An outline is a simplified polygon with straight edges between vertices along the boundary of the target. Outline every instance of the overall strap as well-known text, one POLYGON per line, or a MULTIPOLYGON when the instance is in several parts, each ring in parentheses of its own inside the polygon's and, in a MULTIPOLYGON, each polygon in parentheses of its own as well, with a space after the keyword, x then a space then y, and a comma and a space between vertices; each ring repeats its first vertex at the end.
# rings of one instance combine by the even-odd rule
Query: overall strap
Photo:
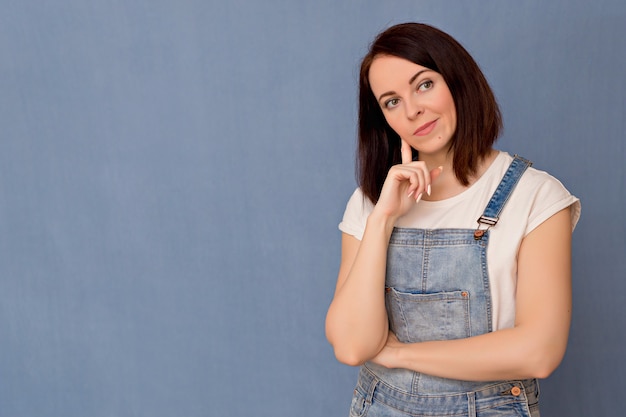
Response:
POLYGON ((474 233, 474 238, 477 240, 481 239, 487 229, 497 224, 500 215, 509 198, 522 175, 533 163, 517 155, 514 158, 487 205, 483 213, 477 221, 479 226, 474 233), (481 225, 486 225, 486 229, 480 229, 481 225))

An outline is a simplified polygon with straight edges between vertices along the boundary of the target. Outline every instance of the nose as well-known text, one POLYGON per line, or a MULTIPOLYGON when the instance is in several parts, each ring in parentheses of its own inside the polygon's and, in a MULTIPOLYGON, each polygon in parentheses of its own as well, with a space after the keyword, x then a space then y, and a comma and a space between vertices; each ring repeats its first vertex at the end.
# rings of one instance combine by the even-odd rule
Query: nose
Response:
POLYGON ((411 100, 413 101, 407 101, 405 107, 406 114, 408 119, 413 120, 423 113, 424 110, 422 105, 416 100, 411 100))

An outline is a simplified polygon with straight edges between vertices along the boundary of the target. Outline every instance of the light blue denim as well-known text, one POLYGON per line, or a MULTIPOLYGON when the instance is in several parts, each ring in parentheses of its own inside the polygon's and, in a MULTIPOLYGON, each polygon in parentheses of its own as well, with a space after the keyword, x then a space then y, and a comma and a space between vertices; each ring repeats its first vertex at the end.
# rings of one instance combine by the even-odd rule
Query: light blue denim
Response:
POLYGON ((539 417, 538 401, 539 389, 536 380, 516 381, 508 381, 477 384, 476 389, 465 392, 433 394, 410 393, 393 386, 384 380, 380 379, 384 374, 378 375, 367 366, 363 366, 360 371, 358 383, 353 395, 350 412, 350 417, 374 416, 379 417, 444 417, 539 417), (514 395, 516 387, 520 394, 514 395))
MULTIPOLYGON (((440 229, 432 230, 401 228, 395 228, 390 239, 387 258, 386 293, 386 306, 391 329, 403 343, 466 338, 492 331, 492 306, 486 255, 490 232, 483 227, 484 233, 477 235, 471 229, 440 229)), ((368 362, 361 368, 350 411, 350 417, 451 416, 484 417, 539 417, 538 401, 539 389, 537 380, 477 382, 446 379, 404 369, 390 369, 368 362)), ((488 228, 494 225, 517 182, 530 163, 522 158, 516 157, 492 197, 483 216, 487 216, 488 222, 480 222, 488 228)))

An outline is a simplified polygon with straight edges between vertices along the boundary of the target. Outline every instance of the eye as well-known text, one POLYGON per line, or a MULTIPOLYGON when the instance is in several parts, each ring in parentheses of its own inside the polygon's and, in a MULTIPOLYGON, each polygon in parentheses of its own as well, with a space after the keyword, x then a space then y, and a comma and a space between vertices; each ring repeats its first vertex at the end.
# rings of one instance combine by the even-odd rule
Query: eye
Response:
POLYGON ((418 85, 417 90, 420 91, 426 91, 432 88, 434 83, 430 80, 426 80, 418 85))
POLYGON ((384 106, 386 109, 390 109, 396 107, 399 103, 400 100, 397 98, 393 98, 386 101, 385 100, 384 106))

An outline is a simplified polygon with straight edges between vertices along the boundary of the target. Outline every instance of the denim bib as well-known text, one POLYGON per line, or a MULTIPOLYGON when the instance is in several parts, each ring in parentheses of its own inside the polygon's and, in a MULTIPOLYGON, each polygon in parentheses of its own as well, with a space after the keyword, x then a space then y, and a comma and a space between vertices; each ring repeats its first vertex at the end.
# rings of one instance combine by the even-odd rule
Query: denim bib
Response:
MULTIPOLYGON (((391 329, 402 343, 459 339, 483 334, 492 331, 492 305, 487 263, 487 247, 489 240, 489 228, 496 224, 502 210, 518 181, 531 163, 516 155, 479 219, 477 229, 428 229, 395 228, 389 241, 385 287, 386 307, 391 329)), ((538 388, 536 381, 503 381, 485 382, 463 381, 436 377, 404 369, 390 369, 369 362, 361 368, 350 416, 404 416, 408 415, 431 416, 474 416, 478 407, 495 412, 479 415, 492 416, 538 416, 537 402, 538 388)))

